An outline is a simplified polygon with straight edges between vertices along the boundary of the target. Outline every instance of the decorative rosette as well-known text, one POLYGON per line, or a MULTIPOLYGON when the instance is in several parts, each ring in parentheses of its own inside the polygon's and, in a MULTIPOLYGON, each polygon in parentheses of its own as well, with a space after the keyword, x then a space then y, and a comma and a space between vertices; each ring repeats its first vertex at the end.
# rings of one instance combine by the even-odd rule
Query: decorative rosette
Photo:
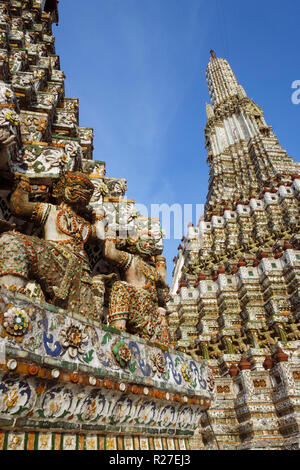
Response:
POLYGON ((68 353, 71 358, 77 358, 78 354, 82 354, 86 351, 87 343, 87 335, 82 332, 80 327, 73 324, 68 327, 61 330, 61 335, 63 339, 62 346, 67 349, 68 353))
POLYGON ((183 377, 186 382, 190 382, 192 378, 192 372, 188 364, 186 363, 184 364, 183 364, 181 368, 181 372, 183 377))
POLYGON ((158 352, 152 359, 152 368, 154 373, 157 372, 161 375, 164 374, 166 366, 166 362, 164 357, 162 353, 158 352))
POLYGON ((25 311, 24 311, 19 308, 15 307, 10 307, 4 314, 4 318, 3 325, 5 329, 10 335, 17 336, 22 336, 28 331, 29 325, 29 321, 25 311))
POLYGON ((131 358, 131 352, 128 346, 125 342, 124 340, 117 340, 112 346, 112 351, 114 355, 116 360, 121 367, 125 367, 127 365, 131 358))

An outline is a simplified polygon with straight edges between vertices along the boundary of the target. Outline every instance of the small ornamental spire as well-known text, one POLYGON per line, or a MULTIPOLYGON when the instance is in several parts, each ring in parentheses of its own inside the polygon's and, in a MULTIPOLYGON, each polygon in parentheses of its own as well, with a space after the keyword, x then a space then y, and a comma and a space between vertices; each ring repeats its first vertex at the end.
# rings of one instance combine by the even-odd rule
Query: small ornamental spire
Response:
POLYGON ((216 59, 217 57, 214 50, 210 50, 211 57, 212 59, 216 59))
POLYGON ((242 99, 246 97, 247 97, 247 95, 242 85, 238 85, 237 89, 237 93, 239 98, 242 99))
POLYGON ((214 111, 212 105, 208 103, 206 103, 206 112, 207 118, 208 120, 214 118, 214 111))

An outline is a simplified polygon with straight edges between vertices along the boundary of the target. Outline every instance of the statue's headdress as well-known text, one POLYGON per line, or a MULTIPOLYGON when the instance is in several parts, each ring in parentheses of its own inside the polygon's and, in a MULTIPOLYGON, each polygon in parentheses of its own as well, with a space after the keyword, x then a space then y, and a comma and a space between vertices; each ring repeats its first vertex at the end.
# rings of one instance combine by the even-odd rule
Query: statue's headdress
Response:
POLYGON ((134 254, 140 255, 141 257, 146 258, 152 257, 161 254, 162 250, 162 246, 160 243, 161 239, 158 239, 152 236, 153 235, 149 232, 146 231, 138 233, 136 237, 127 237, 126 239, 122 239, 118 241, 118 248, 134 254))
POLYGON ((79 180, 85 183, 87 189, 90 189, 91 193, 95 188, 89 177, 83 172, 82 167, 82 161, 78 153, 75 157, 74 165, 72 171, 68 170, 66 171, 64 167, 61 167, 60 171, 60 175, 58 181, 54 183, 52 192, 53 196, 57 198, 62 197, 66 185, 79 180))

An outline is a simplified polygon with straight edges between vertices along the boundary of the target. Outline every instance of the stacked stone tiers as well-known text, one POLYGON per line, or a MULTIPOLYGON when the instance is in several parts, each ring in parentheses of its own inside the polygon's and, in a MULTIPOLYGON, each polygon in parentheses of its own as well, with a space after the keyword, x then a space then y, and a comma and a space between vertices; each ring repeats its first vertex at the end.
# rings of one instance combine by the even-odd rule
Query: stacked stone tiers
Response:
POLYGON ((215 367, 216 375, 215 397, 208 414, 202 416, 202 439, 198 440, 198 445, 208 449, 239 450, 276 450, 280 449, 295 450, 299 448, 300 367, 299 340, 286 345, 280 342, 269 351, 270 355, 266 357, 266 350, 250 349, 247 354, 247 358, 236 355, 225 355, 218 360, 215 367), (259 364, 258 357, 264 360, 262 368, 259 364), (223 375, 220 376, 219 370, 223 370, 223 375))
POLYGON ((267 126, 262 109, 246 96, 246 92, 238 82, 227 61, 212 55, 207 71, 207 81, 212 104, 206 104, 207 122, 205 129, 205 141, 210 169, 209 187, 204 214, 196 227, 190 224, 187 235, 181 241, 174 262, 170 323, 174 341, 181 350, 206 359, 213 369, 216 384, 214 399, 208 414, 202 417, 200 436, 195 445, 199 448, 244 449, 266 449, 299 448, 299 407, 300 287, 300 175, 300 165, 281 147, 271 126, 267 126))
MULTIPOLYGON (((135 206, 135 200, 126 198, 127 183, 125 178, 107 176, 105 162, 93 160, 93 129, 79 125, 79 99, 65 96, 65 74, 60 68, 60 59, 55 50, 55 39, 52 29, 52 24, 58 21, 57 1, 46 0, 2 0, 0 4, 0 132, 9 132, 14 139, 14 143, 0 151, 0 217, 2 225, 8 223, 11 227, 31 235, 36 233, 36 229, 32 224, 14 216, 9 209, 9 200, 16 179, 23 175, 28 178, 31 185, 30 201, 49 202, 53 183, 57 181, 61 171, 72 171, 79 166, 82 170, 93 182, 95 189, 91 204, 92 208, 104 207, 110 228, 119 232, 123 237, 139 235, 142 231, 151 234, 162 251, 162 237, 159 219, 141 217, 135 206)), ((102 246, 87 246, 91 266, 95 274, 107 274, 112 268, 101 260, 102 246)), ((40 289, 34 284, 32 290, 33 295, 40 295, 40 289)))
MULTIPOLYGON (((214 215, 210 222, 201 221, 197 227, 189 227, 188 233, 181 245, 175 265, 181 266, 181 279, 179 274, 173 284, 173 305, 169 307, 179 312, 186 305, 187 315, 193 316, 193 325, 180 321, 181 345, 190 344, 190 335, 198 336, 200 331, 200 341, 209 342, 212 336, 242 336, 242 330, 250 334, 267 326, 271 328, 276 326, 274 335, 286 341, 300 335, 297 331, 300 311, 299 280, 300 271, 299 204, 300 179, 295 178, 289 186, 281 186, 275 191, 265 191, 259 199, 251 198, 248 204, 237 204, 235 211, 225 210, 223 216, 214 215), (296 323, 296 331, 291 325, 296 323), (280 323, 283 329, 280 334, 280 323)), ((260 340, 252 338, 252 346, 255 347, 260 340)))
POLYGON ((189 356, 171 349, 167 350, 124 332, 107 327, 85 322, 51 305, 30 301, 23 295, 1 290, 0 373, 1 430, 20 435, 40 431, 90 436, 114 435, 171 438, 175 448, 174 440, 187 439, 193 435, 198 426, 201 415, 209 407, 213 387, 211 371, 204 361, 196 362, 189 356))
POLYGON ((4 120, 9 121, 19 139, 16 145, 10 149, 9 156, 1 161, 1 170, 6 177, 11 179, 11 173, 25 173, 29 177, 57 177, 60 169, 64 167, 71 169, 76 158, 91 160, 93 147, 93 130, 79 125, 79 104, 77 98, 66 98, 64 92, 65 73, 60 70, 60 63, 59 58, 55 53, 55 39, 52 33, 52 23, 57 20, 57 10, 46 12, 44 2, 40 0, 34 1, 0 1, 1 57, 1 104, 2 118, 1 127, 5 124, 4 120), (7 114, 14 112, 13 117, 7 114))

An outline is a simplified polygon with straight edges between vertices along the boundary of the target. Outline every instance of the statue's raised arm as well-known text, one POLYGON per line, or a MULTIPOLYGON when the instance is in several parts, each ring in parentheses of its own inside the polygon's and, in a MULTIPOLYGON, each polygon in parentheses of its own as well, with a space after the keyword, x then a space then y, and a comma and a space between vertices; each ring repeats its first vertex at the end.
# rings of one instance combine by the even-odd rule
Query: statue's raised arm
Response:
POLYGON ((34 212, 36 208, 36 203, 29 202, 29 195, 31 190, 31 186, 28 179, 23 175, 19 180, 15 189, 11 196, 10 203, 10 208, 13 214, 17 216, 22 218, 31 219, 34 212))

